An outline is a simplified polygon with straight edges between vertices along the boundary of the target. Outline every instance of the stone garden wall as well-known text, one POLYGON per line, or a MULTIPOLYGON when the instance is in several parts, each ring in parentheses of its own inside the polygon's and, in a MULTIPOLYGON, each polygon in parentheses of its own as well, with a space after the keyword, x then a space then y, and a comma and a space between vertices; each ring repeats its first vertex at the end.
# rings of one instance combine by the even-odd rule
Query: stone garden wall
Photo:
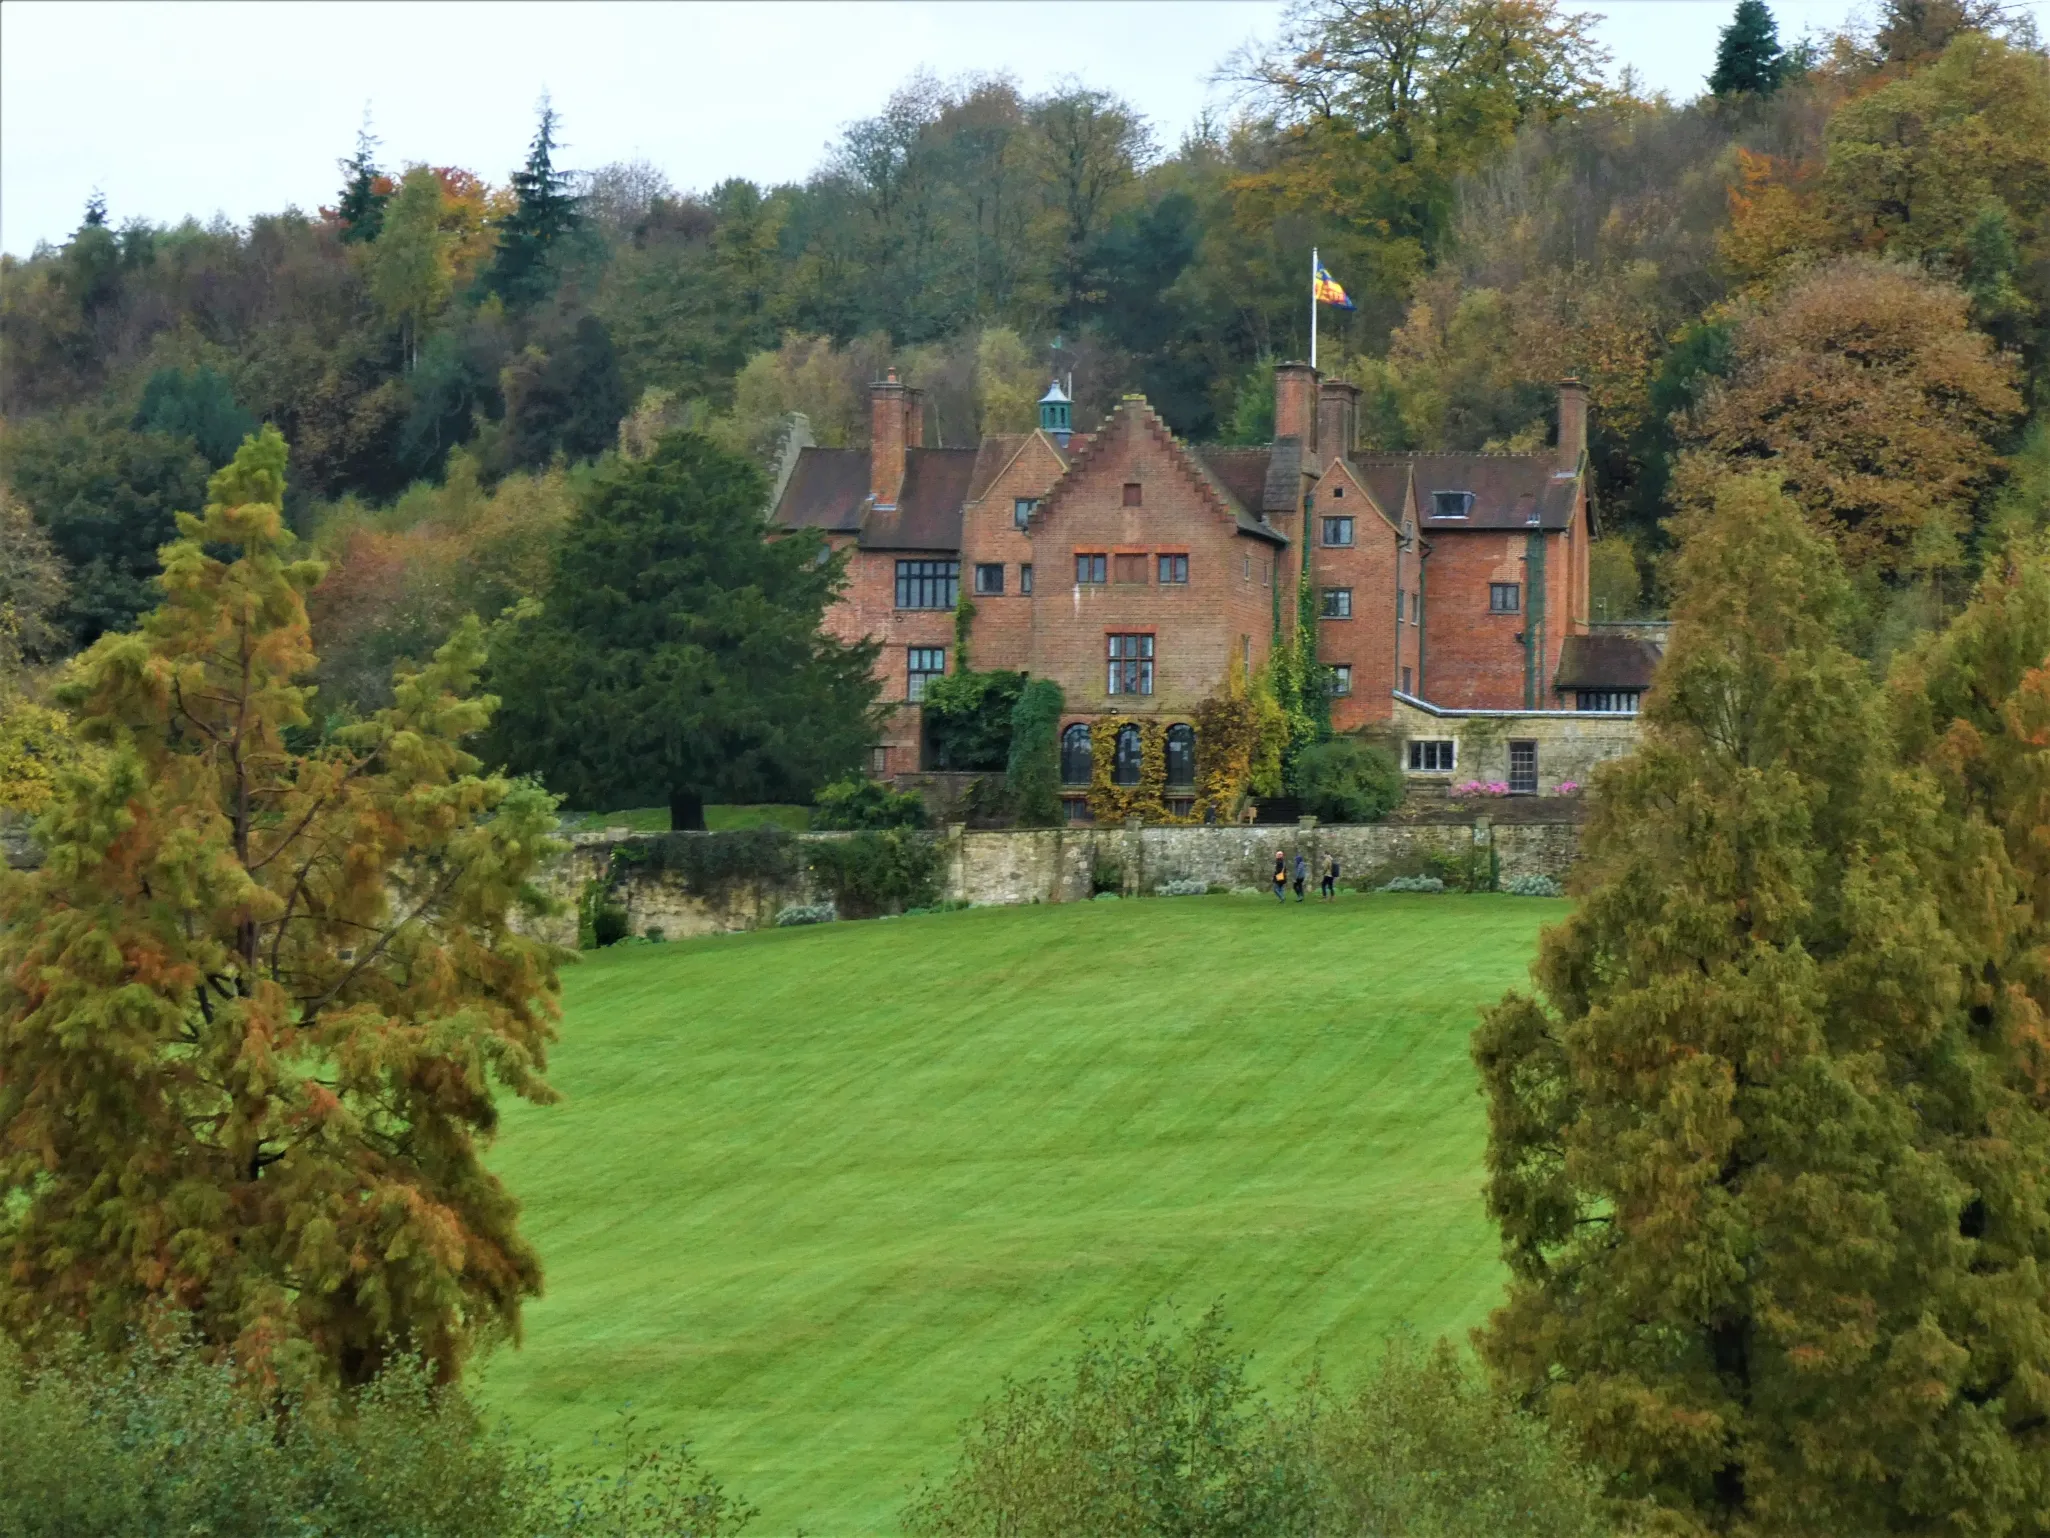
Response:
MULTIPOLYGON (((1073 827, 1043 830, 972 831, 955 824, 942 835, 942 896, 979 905, 1089 900, 1100 882, 1129 896, 1147 895, 1173 880, 1259 891, 1268 887, 1275 850, 1309 858, 1314 882, 1327 855, 1336 854, 1346 883, 1435 856, 1488 869, 1490 855, 1502 883, 1530 873, 1563 879, 1578 851, 1581 808, 1579 804, 1501 803, 1495 814, 1454 805, 1376 825, 1073 827)), ((575 903, 591 881, 604 882, 608 900, 626 908, 631 935, 659 929, 666 939, 763 927, 786 905, 824 900, 803 872, 771 883, 740 882, 715 897, 693 893, 672 873, 632 860, 631 848, 666 836, 613 832, 576 835, 571 851, 549 871, 542 885, 563 903, 564 913, 535 925, 536 931, 567 946, 576 944, 575 903)), ((799 851, 810 842, 847 835, 798 834, 799 851)))

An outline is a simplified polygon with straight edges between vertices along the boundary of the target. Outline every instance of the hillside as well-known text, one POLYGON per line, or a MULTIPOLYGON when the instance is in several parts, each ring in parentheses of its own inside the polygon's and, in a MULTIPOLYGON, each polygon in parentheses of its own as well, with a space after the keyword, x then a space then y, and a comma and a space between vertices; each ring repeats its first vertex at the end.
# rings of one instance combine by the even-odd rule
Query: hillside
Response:
POLYGON ((566 1098, 557 1108, 510 1107, 496 1163, 521 1198, 548 1275, 521 1348, 491 1362, 485 1396, 552 1445, 573 1451, 630 1402, 645 1425, 692 1436, 712 1469, 763 1507, 760 1532, 887 1532, 909 1486, 949 1457, 955 1425, 1008 1373, 1031 1374, 1071 1347, 1077 1330, 1166 1298, 1196 1308, 1221 1297, 1264 1382, 1287 1381, 1319 1360, 1342 1376, 1398 1323, 1434 1334, 1476 1324, 1499 1293, 1500 1269, 1477 1195, 1484 1127, 1466 1042, 1478 1008, 1521 980, 1540 926, 1565 904, 1498 897, 1369 897, 1280 909, 1262 897, 1013 908, 599 952, 567 977, 567 1015, 551 1076, 566 1098))

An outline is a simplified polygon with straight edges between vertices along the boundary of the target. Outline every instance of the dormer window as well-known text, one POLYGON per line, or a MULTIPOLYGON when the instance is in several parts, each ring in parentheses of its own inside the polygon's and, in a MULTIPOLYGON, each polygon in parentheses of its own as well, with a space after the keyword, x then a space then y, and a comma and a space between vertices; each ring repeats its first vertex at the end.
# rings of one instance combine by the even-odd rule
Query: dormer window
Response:
POLYGON ((1461 491, 1437 491, 1433 493, 1434 516, 1441 518, 1468 518, 1474 497, 1472 493, 1461 491))

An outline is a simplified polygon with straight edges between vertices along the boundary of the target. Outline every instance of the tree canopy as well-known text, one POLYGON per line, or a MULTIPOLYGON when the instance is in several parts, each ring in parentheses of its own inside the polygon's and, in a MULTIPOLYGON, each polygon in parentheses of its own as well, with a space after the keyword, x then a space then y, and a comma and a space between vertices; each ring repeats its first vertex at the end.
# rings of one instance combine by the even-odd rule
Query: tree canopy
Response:
POLYGON ((690 432, 664 436, 649 459, 613 461, 594 478, 564 536, 539 611, 510 621, 494 647, 492 681, 504 699, 493 738, 507 763, 542 775, 577 804, 604 807, 650 793, 667 800, 677 829, 701 828, 706 797, 809 799, 814 789, 857 768, 875 736, 874 642, 844 643, 822 631, 823 612, 844 581, 843 564, 813 531, 766 539, 764 480, 756 466, 690 432))
POLYGON ((302 597, 321 575, 283 525, 285 442, 266 429, 210 480, 204 514, 183 513, 166 552, 161 601, 136 631, 105 636, 77 663, 60 696, 98 753, 67 774, 39 827, 46 863, 0 890, 0 1326, 25 1341, 76 1327, 117 1346, 162 1315, 268 1382, 364 1381, 397 1351, 412 1350, 450 1377, 479 1339, 518 1328, 522 1300, 539 1290, 539 1263, 518 1232, 516 1205, 480 1158, 496 1124, 494 1084, 535 1101, 551 1098, 541 1074, 555 1011, 557 951, 515 931, 513 918, 541 904, 528 880, 552 848, 553 800, 536 787, 480 774, 463 741, 487 725, 493 703, 474 689, 484 646, 475 620, 460 626, 429 664, 399 678, 391 706, 305 749, 313 654, 302 597))

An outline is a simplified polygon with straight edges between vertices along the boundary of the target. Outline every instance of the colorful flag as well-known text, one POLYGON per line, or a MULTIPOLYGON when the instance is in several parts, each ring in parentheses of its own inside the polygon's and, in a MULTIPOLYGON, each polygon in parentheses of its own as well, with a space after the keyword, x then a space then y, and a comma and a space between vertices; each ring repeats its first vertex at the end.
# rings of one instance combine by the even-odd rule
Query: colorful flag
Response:
POLYGON ((1314 297, 1317 301, 1350 310, 1357 308, 1343 288, 1322 265, 1317 265, 1314 272, 1314 297))

